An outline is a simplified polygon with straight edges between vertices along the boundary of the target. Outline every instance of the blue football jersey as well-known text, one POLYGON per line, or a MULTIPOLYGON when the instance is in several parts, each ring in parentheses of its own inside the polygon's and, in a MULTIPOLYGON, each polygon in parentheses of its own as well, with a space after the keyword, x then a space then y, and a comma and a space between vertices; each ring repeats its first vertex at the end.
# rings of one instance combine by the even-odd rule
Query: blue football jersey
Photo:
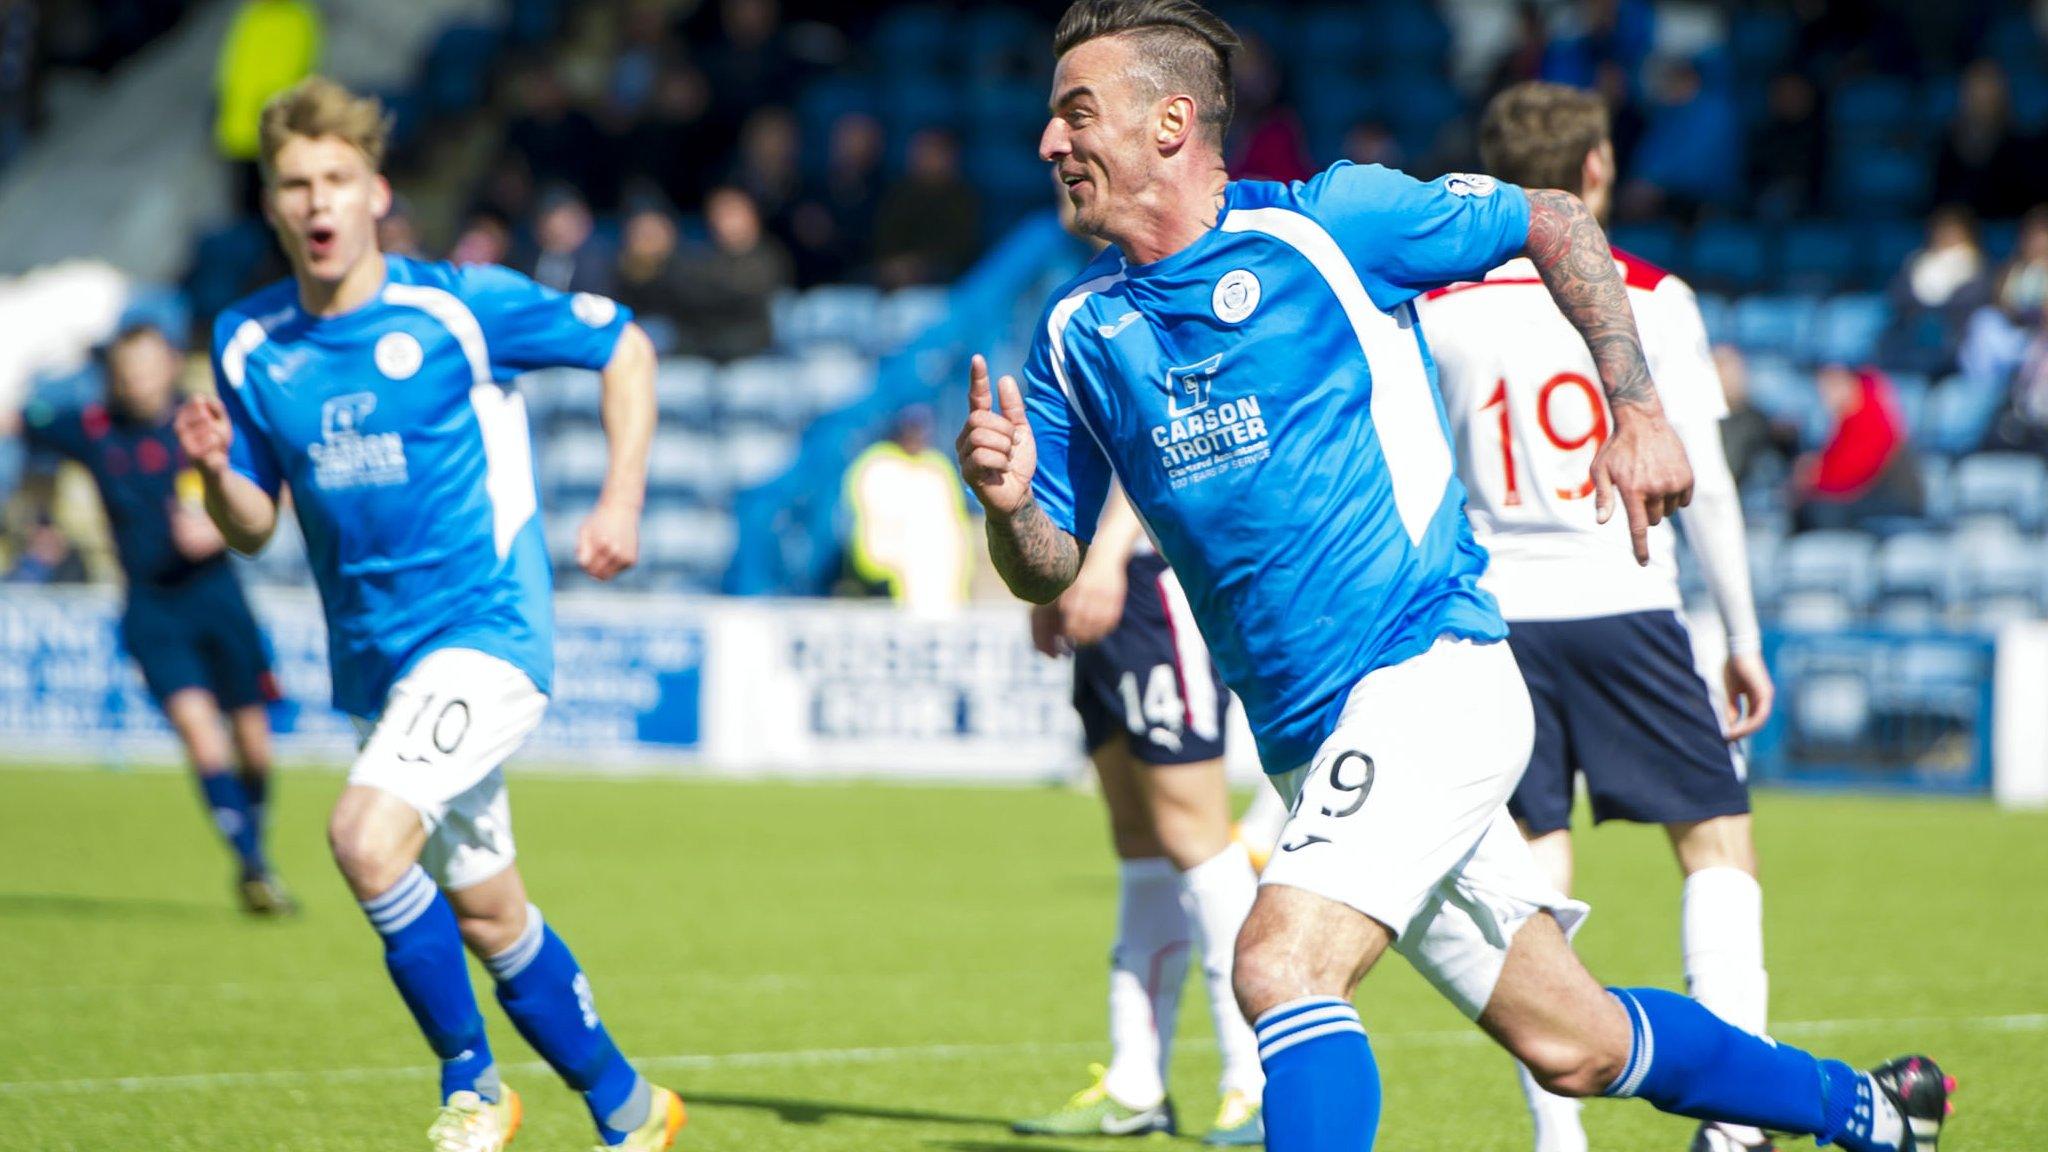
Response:
POLYGON ((1526 245, 1530 213, 1524 192, 1482 176, 1454 175, 1426 184, 1385 168, 1340 164, 1305 183, 1231 182, 1217 226, 1187 248, 1150 265, 1129 264, 1111 247, 1052 300, 1022 372, 1038 453, 1034 497, 1056 524, 1087 540, 1114 473, 1180 578, 1219 668, 1243 703, 1270 773, 1306 764, 1335 726, 1351 688, 1366 674, 1425 652, 1440 636, 1495 641, 1507 633, 1493 600, 1477 586, 1487 558, 1470 533, 1434 369, 1408 301, 1433 286, 1481 276, 1526 245))
POLYGON ((321 319, 301 311, 294 282, 274 284, 226 310, 216 323, 212 350, 220 394, 234 426, 231 466, 275 497, 288 484, 326 616, 336 708, 365 718, 378 714, 390 686, 420 657, 445 647, 475 648, 510 662, 548 693, 553 666, 551 582, 524 402, 509 383, 521 372, 556 366, 602 369, 631 314, 605 297, 561 294, 501 267, 434 264, 388 255, 386 284, 372 301, 346 314, 321 319))

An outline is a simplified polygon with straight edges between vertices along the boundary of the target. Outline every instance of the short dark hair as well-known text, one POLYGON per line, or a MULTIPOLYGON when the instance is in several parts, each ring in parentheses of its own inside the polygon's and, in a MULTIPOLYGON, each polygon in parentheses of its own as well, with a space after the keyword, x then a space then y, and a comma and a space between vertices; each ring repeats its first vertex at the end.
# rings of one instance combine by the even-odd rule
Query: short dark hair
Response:
POLYGON ((1053 40, 1056 59, 1089 41, 1114 36, 1129 36, 1138 46, 1136 77, 1158 96, 1185 92, 1196 99, 1199 126, 1211 141, 1220 145, 1229 127, 1234 109, 1232 55, 1243 43, 1227 23, 1193 0, 1075 0, 1058 23, 1053 40))
POLYGON ((1597 94, 1561 84, 1532 81, 1509 86, 1489 101, 1480 121, 1478 136, 1482 164, 1489 175, 1529 188, 1559 189, 1578 195, 1584 192, 1584 158, 1611 137, 1608 107, 1597 94))

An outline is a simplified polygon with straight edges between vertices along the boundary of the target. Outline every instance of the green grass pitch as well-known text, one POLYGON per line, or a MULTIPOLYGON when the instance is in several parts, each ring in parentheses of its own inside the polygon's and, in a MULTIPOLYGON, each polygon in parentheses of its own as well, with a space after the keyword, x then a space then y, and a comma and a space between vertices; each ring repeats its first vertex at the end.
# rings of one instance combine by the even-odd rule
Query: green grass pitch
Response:
MULTIPOLYGON (((1006 1119, 1058 1104, 1103 1054, 1104 969, 1115 881, 1095 800, 1066 791, 533 778, 513 782, 523 861, 536 899, 582 957, 612 1031, 644 1068, 690 1100, 687 1150, 1057 1152, 1120 1147, 1119 1141, 1033 1142, 1009 1136, 1006 1119)), ((180 774, 0 770, 0 1149, 250 1152, 420 1148, 435 1100, 427 1053, 383 975, 377 944, 323 855, 322 819, 339 777, 306 771, 284 777, 274 843, 307 909, 295 923, 248 923, 229 908, 226 867, 180 774)), ((1949 1152, 2042 1148, 2048 1119, 2048 816, 2003 814, 1982 803, 1767 795, 1759 812, 1776 1029, 1779 1037, 1863 1064, 1924 1047, 1963 1081, 1949 1152)), ((1508 1062, 1391 956, 1359 995, 1385 1074, 1385 1152, 1521 1152, 1529 1137, 1508 1062)), ((1595 971, 1611 982, 1678 984, 1675 874, 1657 832, 1616 826, 1581 838, 1582 892, 1597 910, 1579 942, 1595 971)), ((521 1150, 586 1148, 591 1138, 580 1103, 537 1065, 483 991, 500 1062, 529 1103, 521 1150)), ((1213 1113, 1215 1058, 1199 983, 1188 987, 1173 1085, 1183 1118, 1196 1135, 1213 1113)), ((1633 1102, 1592 1102, 1586 1113, 1596 1149, 1682 1149, 1692 1126, 1633 1102)))

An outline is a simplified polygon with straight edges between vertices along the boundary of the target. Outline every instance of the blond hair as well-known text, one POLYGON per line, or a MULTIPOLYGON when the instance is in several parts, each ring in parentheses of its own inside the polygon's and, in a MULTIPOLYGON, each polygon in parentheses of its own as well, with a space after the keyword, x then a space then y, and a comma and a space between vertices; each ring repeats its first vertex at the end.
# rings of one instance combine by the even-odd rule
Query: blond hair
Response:
POLYGON ((1586 155, 1610 139, 1610 119, 1606 104, 1597 94, 1555 83, 1532 81, 1516 84, 1495 95, 1483 112, 1478 131, 1478 146, 1484 170, 1500 179, 1530 188, 1560 189, 1582 196, 1586 155))
POLYGON ((315 75, 272 97, 263 108, 259 124, 259 163, 266 180, 273 176, 276 157, 290 139, 331 136, 341 139, 363 154, 373 171, 381 168, 393 121, 376 97, 359 96, 335 81, 315 75))

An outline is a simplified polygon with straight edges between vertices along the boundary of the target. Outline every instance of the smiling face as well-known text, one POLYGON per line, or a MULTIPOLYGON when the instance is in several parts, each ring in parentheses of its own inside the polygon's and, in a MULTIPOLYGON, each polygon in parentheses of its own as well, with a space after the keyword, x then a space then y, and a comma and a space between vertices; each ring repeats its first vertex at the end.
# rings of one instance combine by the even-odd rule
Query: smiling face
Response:
POLYGON ((265 197, 265 213, 297 277, 333 287, 365 262, 378 257, 377 223, 391 207, 391 190, 362 151, 337 135, 291 136, 276 152, 271 162, 271 178, 265 197))
POLYGON ((1055 69, 1049 121, 1040 141, 1040 157, 1051 164, 1075 211, 1075 227, 1083 233, 1113 239, 1120 230, 1118 226, 1162 178, 1165 161, 1157 141, 1163 110, 1177 98, 1148 99, 1132 77, 1132 45, 1125 37, 1111 36, 1084 42, 1061 57, 1055 69))

